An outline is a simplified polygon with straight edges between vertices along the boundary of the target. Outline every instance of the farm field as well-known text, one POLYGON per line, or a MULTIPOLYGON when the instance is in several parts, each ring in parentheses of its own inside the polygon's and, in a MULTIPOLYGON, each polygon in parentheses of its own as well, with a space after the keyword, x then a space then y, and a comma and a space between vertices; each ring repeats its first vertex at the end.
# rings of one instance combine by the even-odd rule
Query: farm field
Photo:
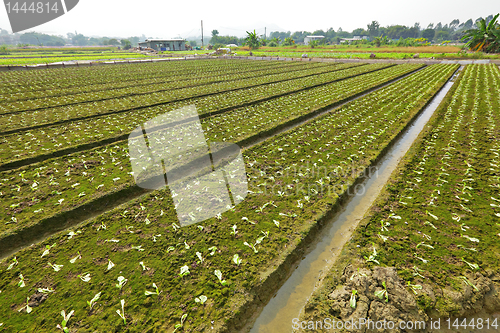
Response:
MULTIPOLYGON (((251 310, 272 294, 277 275, 286 274, 286 265, 301 252, 331 209, 339 205, 349 186, 355 182, 359 173, 381 156, 394 139, 423 109, 458 69, 459 65, 286 63, 258 61, 197 60, 149 64, 119 65, 106 68, 76 68, 1 73, 0 124, 0 253, 5 257, 0 264, 0 324, 6 331, 27 332, 53 332, 57 325, 79 332, 148 331, 200 331, 235 332, 242 328, 251 310), (248 194, 241 203, 201 223, 181 227, 175 210, 181 200, 167 188, 145 191, 137 187, 131 167, 128 134, 148 120, 164 114, 167 120, 172 111, 190 105, 196 106, 205 138, 213 148, 222 142, 240 144, 247 176, 248 194), (48 239, 11 254, 8 250, 43 233, 54 233, 48 239), (83 223, 55 233, 76 217, 83 223), (324 169, 333 170, 328 175, 317 171, 324 169)), ((489 84, 498 84, 498 68, 491 66, 469 66, 459 82, 472 82, 462 89, 482 92, 478 76, 486 76, 489 84)), ((472 131, 472 139, 478 146, 491 143, 472 131)), ((195 179, 185 187, 193 186, 193 197, 203 191, 195 179)), ((498 95, 492 90, 481 101, 498 102, 498 95)), ((175 161, 164 160, 164 169, 180 167, 175 161)), ((490 111, 487 125, 492 126, 498 117, 490 111)), ((197 119, 189 119, 183 126, 196 128, 197 119)), ((462 110, 464 121, 471 120, 475 118, 462 110)), ((442 216, 444 212, 432 209, 431 215, 442 216)), ((197 206, 189 207, 193 216, 197 214, 197 206)), ((480 261, 472 256, 465 258, 472 263, 480 261)), ((177 160, 188 164, 189 155, 177 160)), ((470 168, 490 168, 480 163, 470 168)), ((474 232, 474 223, 466 222, 467 226, 474 232)), ((460 99, 473 94, 459 93, 460 99)), ((429 178, 437 174, 429 169, 429 178)))
MULTIPOLYGON (((500 303, 498 298, 500 215, 499 103, 500 71, 496 65, 468 65, 405 158, 394 173, 388 184, 343 249, 340 258, 306 306, 302 321, 311 321, 328 316, 343 320, 366 318, 376 321, 389 317, 394 321, 409 320, 420 320, 428 322, 430 318, 463 318, 477 311, 484 311, 475 323, 477 329, 498 330, 498 319, 487 315, 497 311, 500 303)), ((450 329, 473 329, 469 320, 465 323, 451 319, 450 329)))
POLYGON ((11 65, 11 66, 40 64, 73 61, 90 61, 97 62, 101 61, 135 59, 146 59, 151 57, 146 55, 137 53, 104 53, 102 54, 86 54, 64 55, 41 56, 33 55, 21 55, 17 54, 13 55, 0 55, 0 66, 4 66, 11 65))

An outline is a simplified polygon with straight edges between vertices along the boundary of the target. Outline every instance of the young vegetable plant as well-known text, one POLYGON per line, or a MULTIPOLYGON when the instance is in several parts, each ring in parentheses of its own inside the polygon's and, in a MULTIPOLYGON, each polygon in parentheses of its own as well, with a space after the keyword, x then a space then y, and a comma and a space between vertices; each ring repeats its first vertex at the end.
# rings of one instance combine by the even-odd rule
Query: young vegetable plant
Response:
POLYGON ((41 257, 43 258, 44 256, 49 254, 51 248, 55 246, 57 244, 55 243, 52 245, 46 245, 46 249, 45 250, 42 254, 41 257))
POLYGON ((355 295, 357 294, 357 290, 352 290, 352 293, 350 299, 350 305, 354 310, 356 307, 356 299, 355 295))
POLYGON ((240 259, 238 254, 234 254, 233 258, 233 262, 239 266, 241 264, 242 260, 241 257, 240 259))
POLYGON ((198 298, 199 297, 195 298, 195 302, 197 303, 204 304, 207 300, 208 298, 206 296, 202 295, 198 298))
POLYGON ((124 278, 123 276, 119 276, 118 279, 117 277, 118 283, 114 285, 121 290, 123 286, 127 283, 128 279, 124 278))
POLYGON ((187 316, 187 314, 185 314, 181 317, 181 321, 180 323, 175 325, 175 329, 174 329, 173 333, 177 331, 179 328, 183 327, 183 324, 187 316))
POLYGON ((222 274, 220 270, 215 270, 214 273, 217 277, 222 285, 225 285, 227 283, 225 279, 224 281, 222 278, 222 274))
POLYGON ((180 270, 180 274, 178 274, 182 277, 186 275, 190 274, 189 268, 186 264, 185 266, 182 266, 180 270))
POLYGON ((66 316, 65 310, 63 310, 62 309, 61 314, 63 317, 63 319, 61 325, 58 324, 56 327, 62 330, 66 333, 69 333, 69 329, 67 326, 67 324, 74 312, 74 310, 73 310, 68 314, 66 316))
POLYGON ((14 266, 18 265, 19 261, 18 263, 17 257, 15 257, 12 259, 12 263, 8 266, 7 270, 11 270, 14 266))
POLYGON ((18 287, 23 288, 21 287, 25 287, 25 283, 23 274, 19 274, 19 277, 20 281, 18 283, 18 287))
POLYGON ((77 256, 76 256, 70 260, 70 263, 74 264, 76 261, 77 260, 82 258, 82 257, 79 251, 78 252, 77 256))
POLYGON ((125 316, 124 309, 125 300, 123 299, 120 301, 121 305, 121 312, 118 308, 116 311, 116 313, 123 319, 125 326, 126 324, 126 320, 125 316))
POLYGON ((98 293, 89 301, 87 301, 88 306, 89 305, 91 311, 96 301, 98 301, 102 293, 103 292, 100 292, 98 293))
POLYGON ((377 252, 373 243, 372 242, 373 249, 373 253, 368 257, 364 256, 365 260, 367 260, 367 262, 375 262, 376 264, 380 264, 378 260, 375 259, 377 255, 377 252))
POLYGON ((417 294, 416 290, 421 290, 422 288, 422 286, 420 285, 414 285, 410 284, 410 281, 408 281, 407 284, 409 288, 413 291, 416 296, 417 294))
POLYGON ((20 312, 24 309, 26 309, 26 311, 28 314, 32 312, 32 308, 29 305, 29 299, 31 298, 27 297, 26 304, 26 305, 19 309, 18 312, 20 312))
POLYGON ((383 299, 385 295, 386 302, 388 302, 388 295, 385 281, 383 282, 382 282, 384 289, 379 291, 377 291, 375 292, 375 296, 380 297, 378 298, 383 299))
POLYGON ((90 273, 83 273, 83 274, 76 276, 79 278, 84 282, 89 282, 91 279, 90 273))
POLYGON ((155 288, 155 292, 153 292, 146 290, 145 293, 146 296, 155 295, 159 295, 160 293, 160 292, 156 284, 154 283, 151 285, 155 288))

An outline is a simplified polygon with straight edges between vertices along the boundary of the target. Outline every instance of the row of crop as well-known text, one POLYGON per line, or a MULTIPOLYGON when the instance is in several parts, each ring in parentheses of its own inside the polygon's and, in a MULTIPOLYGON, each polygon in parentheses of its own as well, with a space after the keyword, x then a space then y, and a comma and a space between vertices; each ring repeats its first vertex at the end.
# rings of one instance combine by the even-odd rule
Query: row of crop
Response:
POLYGON ((0 84, 1 90, 3 94, 13 93, 27 91, 44 91, 48 90, 109 83, 110 79, 117 81, 134 81, 140 79, 153 78, 166 75, 174 75, 183 74, 188 75, 196 72, 199 66, 203 66, 206 72, 212 74, 220 70, 226 70, 239 68, 243 70, 254 68, 274 67, 266 62, 260 62, 258 63, 249 61, 233 62, 214 60, 194 60, 192 61, 180 61, 151 63, 135 64, 131 66, 127 64, 112 66, 83 67, 61 68, 50 69, 50 71, 39 70, 29 71, 13 71, 0 73, 2 80, 0 84))
POLYGON ((265 276, 265 271, 272 268, 281 253, 289 253, 344 189, 335 185, 353 183, 353 174, 339 175, 335 170, 347 165, 357 169, 366 167, 445 82, 453 70, 451 65, 436 72, 434 67, 421 71, 418 80, 410 77, 348 104, 336 113, 327 115, 244 152, 249 183, 249 194, 245 201, 223 214, 199 224, 179 228, 174 205, 168 190, 159 190, 119 209, 100 216, 87 225, 51 239, 36 247, 22 251, 2 264, 0 305, 9 315, 1 320, 8 329, 48 331, 61 322, 61 311, 74 314, 71 319, 62 323, 70 329, 112 331, 124 326, 140 330, 173 330, 174 326, 200 330, 218 329, 246 303, 256 296, 249 293, 265 276), (328 174, 317 173, 316 167, 328 168, 328 174), (26 304, 32 309, 28 315, 26 304))
POLYGON ((148 107, 214 94, 226 91, 246 89, 251 87, 289 80, 294 80, 296 84, 301 83, 306 87, 342 79, 387 67, 385 63, 352 67, 342 70, 336 70, 336 67, 332 66, 330 72, 325 72, 315 75, 313 74, 327 70, 323 68, 313 69, 297 72, 284 73, 249 79, 243 79, 236 81, 216 83, 204 86, 190 87, 184 89, 163 91, 145 94, 115 98, 100 101, 50 108, 44 108, 39 110, 5 115, 0 115, 0 131, 14 131, 35 126, 45 125, 66 120, 73 120, 84 117, 96 116, 136 109, 144 109, 148 107))
POLYGON ((95 62, 100 61, 118 60, 129 59, 141 59, 148 58, 148 56, 143 54, 122 55, 118 54, 102 54, 100 55, 74 55, 70 57, 47 57, 39 58, 35 57, 23 58, 14 58, 0 59, 0 66, 4 66, 11 65, 9 66, 24 65, 46 64, 50 63, 69 61, 81 61, 90 60, 95 62))
POLYGON ((197 77, 193 77, 189 80, 168 80, 164 82, 161 81, 154 84, 136 85, 115 89, 110 89, 78 94, 49 97, 42 97, 34 99, 24 100, 17 100, 0 104, 5 113, 11 113, 44 109, 88 103, 93 103, 105 100, 114 99, 160 93, 167 91, 171 91, 182 90, 187 88, 196 89, 202 91, 206 85, 212 86, 218 83, 224 83, 225 87, 234 82, 238 85, 243 80, 248 83, 250 81, 258 83, 271 82, 314 74, 317 74, 343 68, 355 67, 352 65, 342 64, 338 65, 326 64, 328 65, 318 66, 308 69, 290 70, 290 68, 273 68, 262 71, 256 73, 252 71, 240 73, 221 74, 206 78, 202 76, 197 77))
MULTIPOLYGON (((460 291, 470 282, 467 278, 474 278, 474 273, 497 268, 499 249, 498 243, 500 214, 500 160, 499 156, 500 118, 496 111, 500 105, 500 96, 497 90, 490 87, 500 87, 500 74, 498 67, 489 65, 470 65, 466 70, 452 99, 443 111, 442 119, 434 125, 435 129, 423 141, 408 166, 406 175, 395 185, 388 203, 393 209, 389 212, 383 211, 372 220, 391 221, 391 227, 380 235, 388 242, 378 248, 380 264, 399 267, 406 278, 412 283, 428 283, 432 281, 442 287, 449 285, 460 291), (401 245, 412 250, 396 254, 401 245), (412 275, 417 270, 420 275, 412 275), (388 237, 394 240, 387 241, 388 237)), ((366 242, 374 241, 376 237, 372 234, 366 242)), ((373 222, 369 230, 377 228, 373 222)))
MULTIPOLYGON (((349 261, 357 268, 382 266, 395 267, 409 292, 415 294, 420 308, 429 314, 439 312, 440 316, 460 315, 466 309, 472 307, 490 288, 483 278, 498 274, 500 223, 500 122, 500 117, 497 111, 500 106, 500 95, 496 87, 500 87, 500 72, 496 66, 486 65, 467 65, 454 92, 437 111, 425 134, 390 181, 391 185, 371 213, 357 230, 344 251, 354 256, 349 261), (451 299, 451 293, 458 295, 451 299)), ((333 286, 325 290, 321 290, 312 298, 317 303, 311 308, 329 310, 330 306, 322 302, 319 293, 328 294, 341 286, 333 286)), ((394 296, 394 290, 388 284, 387 289, 389 304, 394 296)), ((346 281, 344 288, 350 292, 353 283, 346 281)), ((348 317, 355 309, 351 309, 343 311, 348 317)), ((354 279, 364 279, 358 274, 353 274, 354 279)))
MULTIPOLYGON (((301 66, 286 63, 271 67, 267 66, 259 66, 232 68, 220 68, 216 71, 209 71, 203 66, 209 62, 203 62, 197 67, 188 71, 168 72, 156 72, 155 77, 150 77, 137 74, 135 80, 123 80, 116 82, 111 77, 108 82, 100 84, 85 85, 81 85, 74 87, 45 90, 33 90, 1 95, 0 96, 0 101, 7 102, 62 96, 78 95, 95 92, 121 89, 129 87, 136 87, 160 84, 170 82, 175 82, 179 85, 183 84, 186 86, 220 80, 220 76, 235 79, 246 75, 250 77, 280 72, 284 70, 297 70, 315 67, 322 67, 319 63, 309 64, 306 63, 301 66)), ((81 98, 77 98, 77 100, 84 100, 81 98)))
MULTIPOLYGON (((302 107, 302 103, 290 106, 295 110, 285 115, 289 119, 301 113, 306 113, 355 94, 392 79, 416 69, 420 65, 405 65, 392 67, 371 73, 329 84, 323 87, 312 88, 311 92, 306 91, 297 93, 292 92, 306 88, 310 84, 317 84, 316 80, 292 80, 240 90, 228 92, 160 106, 120 113, 89 119, 8 135, 1 138, 0 159, 3 163, 45 154, 80 145, 121 136, 130 132, 142 123, 156 116, 182 107, 189 104, 195 104, 198 112, 203 117, 229 109, 241 107, 248 103, 273 98, 287 93, 288 102, 281 100, 263 104, 258 107, 264 110, 272 103, 277 104, 277 108, 290 104, 289 101, 314 96, 324 99, 324 103, 302 107)), ((224 121, 230 128, 239 123, 239 117, 245 117, 246 109, 232 111, 238 116, 232 116, 235 120, 233 124, 216 116, 216 122, 220 124, 224 121)), ((268 118, 267 122, 275 123, 283 117, 274 118, 275 115, 268 118)), ((253 120, 251 124, 261 127, 263 122, 253 120)), ((248 108, 249 114, 262 113, 248 108)), ((239 131, 240 135, 248 135, 247 131, 243 132, 239 131)), ((220 127, 208 123, 207 127, 220 127)), ((254 127, 251 132, 256 132, 254 127)))
MULTIPOLYGON (((15 218, 15 222, 0 228, 15 228, 29 222, 37 221, 65 209, 91 201, 117 187, 127 187, 133 185, 131 174, 127 175, 126 169, 130 164, 128 157, 128 143, 125 141, 84 152, 49 160, 35 165, 0 173, 0 178, 6 180, 0 187, 0 195, 3 194, 2 206, 6 208, 6 213, 15 218), (9 197, 9 193, 15 193, 14 197, 9 197), (110 178, 111 174, 116 176, 110 178)), ((288 120, 330 105, 416 69, 420 65, 400 65, 351 79, 308 90, 269 102, 260 103, 250 108, 237 109, 220 116, 214 121, 210 119, 202 119, 202 126, 207 138, 212 141, 239 142, 257 134, 263 130, 276 127, 288 120), (240 121, 245 118, 245 123, 240 121)), ((88 142, 92 137, 90 132, 77 127, 63 130, 56 133, 40 131, 37 139, 51 138, 55 140, 72 135, 73 141, 79 133, 83 142, 88 142)), ((112 133, 113 128, 101 128, 95 136, 102 139, 98 134, 105 132, 112 133)), ((127 129, 127 133, 139 126, 140 122, 135 122, 127 129)), ((156 110, 157 114, 163 114, 176 108, 156 110)), ((25 151, 39 151, 40 149, 25 145, 25 151)), ((125 120, 117 120, 115 126, 124 126, 125 120)), ((432 67, 433 71, 440 71, 448 67, 432 67)), ((63 147, 61 143, 55 144, 57 149, 63 147)), ((27 140, 28 145, 34 144, 27 140)), ((179 104, 177 108, 184 106, 179 104)))

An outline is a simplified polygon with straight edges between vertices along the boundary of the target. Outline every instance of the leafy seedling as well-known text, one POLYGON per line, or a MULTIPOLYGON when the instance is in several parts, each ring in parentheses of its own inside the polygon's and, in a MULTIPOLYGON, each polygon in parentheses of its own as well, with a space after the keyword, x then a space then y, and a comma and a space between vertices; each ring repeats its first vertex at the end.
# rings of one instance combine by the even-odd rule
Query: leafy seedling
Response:
POLYGON ((383 299, 385 297, 387 303, 388 301, 388 295, 385 281, 383 282, 382 282, 384 289, 379 291, 377 291, 373 294, 381 299, 383 299))

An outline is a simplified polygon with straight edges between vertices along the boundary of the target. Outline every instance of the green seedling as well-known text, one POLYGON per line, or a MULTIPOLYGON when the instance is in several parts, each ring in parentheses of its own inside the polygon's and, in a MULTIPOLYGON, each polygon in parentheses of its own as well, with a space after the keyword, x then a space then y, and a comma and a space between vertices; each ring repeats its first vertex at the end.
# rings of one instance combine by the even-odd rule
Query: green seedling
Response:
POLYGON ((480 268, 478 264, 472 263, 467 262, 464 258, 461 258, 461 260, 467 264, 472 270, 479 270, 479 268, 480 268))
POLYGON ((427 211, 426 210, 426 214, 432 217, 433 219, 437 221, 438 220, 440 219, 436 216, 427 211))
POLYGON ((479 243, 479 239, 467 236, 468 235, 460 235, 463 237, 467 239, 472 242, 476 242, 479 243))
POLYGON ((460 276, 459 278, 463 280, 464 280, 464 282, 468 285, 472 287, 477 291, 479 291, 479 289, 474 285, 464 276, 460 276))
POLYGON ((356 299, 355 294, 356 296, 357 292, 356 290, 352 290, 352 293, 350 299, 350 305, 354 310, 356 307, 356 299))
POLYGON ((423 223, 425 224, 423 225, 429 225, 433 228, 437 230, 437 227, 432 223, 428 221, 427 221, 423 223))
POLYGON ((233 258, 233 262, 239 266, 241 264, 242 260, 241 257, 240 259, 238 254, 234 254, 233 258))
POLYGON ((154 283, 151 285, 155 288, 155 292, 153 292, 146 290, 145 293, 146 296, 155 295, 159 295, 160 293, 160 292, 156 284, 154 283))
POLYGON ((81 231, 79 230, 75 232, 74 231, 70 231, 67 235, 68 236, 68 240, 71 239, 78 234, 81 234, 81 231))
POLYGON ((189 268, 186 264, 185 266, 182 266, 180 270, 180 274, 178 274, 182 277, 186 275, 190 274, 189 268))
POLYGON ((27 297, 26 304, 26 305, 19 309, 18 312, 20 312, 25 309, 28 314, 32 312, 32 308, 29 305, 29 299, 31 298, 27 297))
POLYGON ((407 284, 409 288, 413 291, 415 295, 417 295, 417 291, 415 290, 421 290, 422 288, 422 286, 420 285, 414 285, 410 284, 410 281, 408 281, 407 284))
POLYGON ((198 262, 203 263, 203 261, 204 261, 201 253, 200 252, 196 252, 196 254, 200 261, 198 262))
POLYGON ((180 323, 175 325, 173 333, 175 333, 179 328, 183 327, 183 324, 185 320, 188 315, 186 314, 185 314, 181 317, 181 321, 180 323))
POLYGON ((422 270, 415 266, 413 266, 413 270, 414 270, 413 276, 418 276, 422 278, 426 278, 424 276, 419 273, 420 272, 424 272, 424 270, 422 270))
POLYGON ((84 273, 81 275, 76 276, 81 279, 84 282, 89 282, 91 279, 90 273, 84 273))
POLYGON ((224 281, 222 278, 222 274, 220 270, 215 270, 214 273, 217 277, 222 285, 225 285, 227 283, 225 279, 224 281))
POLYGON ((91 311, 95 303, 96 302, 98 301, 102 293, 103 292, 101 292, 97 293, 90 301, 87 301, 88 306, 89 305, 90 309, 91 311))
POLYGON ((198 298, 199 297, 195 298, 195 302, 197 303, 204 304, 207 300, 208 298, 206 296, 202 295, 198 298))
POLYGON ((7 270, 11 270, 14 266, 18 265, 19 263, 17 259, 17 257, 15 257, 12 259, 12 263, 8 266, 7 270))
POLYGON ((139 262, 140 266, 141 266, 143 271, 145 271, 147 268, 144 263, 145 262, 140 261, 142 262, 139 262))
POLYGON ((55 272, 56 270, 56 272, 61 270, 61 269, 64 265, 51 264, 49 261, 48 265, 54 269, 55 272))
POLYGON ((385 281, 383 282, 382 282, 384 289, 379 291, 377 291, 373 294, 381 299, 383 299, 385 297, 387 303, 388 301, 388 294, 385 281))
POLYGON ((379 265, 380 264, 378 260, 375 259, 377 255, 377 252, 373 243, 372 242, 373 249, 373 253, 368 257, 364 256, 365 260, 368 262, 373 262, 379 265))
POLYGON ((77 256, 76 256, 70 260, 70 263, 74 264, 76 261, 77 260, 82 258, 82 257, 79 251, 78 252, 77 256))
POLYGON ((49 254, 51 248, 55 246, 57 244, 55 243, 51 245, 46 245, 46 249, 44 251, 41 256, 43 258, 44 256, 49 254))
POLYGON ((123 299, 120 301, 121 305, 121 312, 118 308, 116 311, 116 313, 123 319, 125 326, 126 324, 126 320, 125 316, 124 309, 125 300, 123 299))
POLYGON ((119 276, 118 279, 117 277, 118 283, 114 285, 121 290, 123 286, 127 283, 128 279, 124 278, 123 276, 119 276))
POLYGON ((209 248, 208 247, 208 251, 211 251, 209 255, 212 256, 216 253, 217 249, 217 247, 213 246, 209 248))
POLYGON ((37 291, 41 293, 47 294, 55 291, 53 290, 55 289, 43 288, 38 288, 37 291))
POLYGON ((246 221, 254 225, 257 223, 252 221, 251 221, 246 217, 242 217, 242 220, 245 221, 246 221))
POLYGON ((66 333, 69 333, 69 329, 67 326, 67 324, 74 312, 74 310, 73 310, 68 314, 66 316, 65 310, 62 310, 61 313, 62 317, 63 315, 63 319, 60 326, 58 323, 57 328, 58 328, 62 330, 66 333))
POLYGON ((232 230, 230 234, 234 235, 235 237, 238 231, 237 230, 237 226, 236 224, 231 227, 232 230))

